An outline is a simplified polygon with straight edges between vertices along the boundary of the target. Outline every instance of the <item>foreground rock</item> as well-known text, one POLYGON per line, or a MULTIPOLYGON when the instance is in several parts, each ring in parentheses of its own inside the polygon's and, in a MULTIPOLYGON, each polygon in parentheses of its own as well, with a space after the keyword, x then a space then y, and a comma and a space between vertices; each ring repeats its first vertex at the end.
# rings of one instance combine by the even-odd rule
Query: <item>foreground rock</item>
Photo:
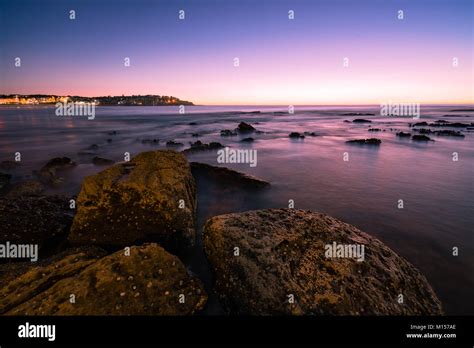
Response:
POLYGON ((131 245, 138 241, 154 241, 171 250, 179 249, 192 245, 195 237, 194 223, 195 219, 196 198, 195 183, 188 163, 184 155, 173 151, 152 151, 139 154, 129 162, 117 164, 97 174, 85 178, 77 202, 77 209, 69 239, 75 245, 93 244, 106 246, 119 247, 131 245))
MULTIPOLYGON (((66 240, 68 232, 72 222, 71 210, 69 208, 68 201, 65 197, 55 196, 18 196, 10 195, 0 200, 0 243, 4 244, 8 242, 15 244, 37 244, 38 246, 40 257, 44 255, 43 251, 46 247, 51 251, 66 240)), ((25 261, 25 259, 13 259, 13 261, 25 261)))
POLYGON ((200 311, 205 305, 207 297, 199 280, 188 275, 184 266, 178 258, 168 253, 155 243, 138 247, 131 247, 129 256, 120 251, 98 260, 83 252, 69 255, 51 265, 35 268, 23 274, 0 290, 0 314, 13 315, 189 315, 200 311), (75 303, 70 303, 71 294, 75 295, 75 303))
POLYGON ((205 251, 216 276, 215 288, 224 307, 231 313, 255 315, 319 314, 326 315, 434 315, 442 313, 441 304, 425 278, 417 269, 378 240, 350 225, 324 214, 307 211, 288 209, 269 209, 217 216, 207 221, 203 234, 205 251), (363 261, 359 262, 354 258, 330 258, 325 256, 326 246, 334 243, 352 245, 364 245, 365 254, 363 261), (397 303, 399 293, 404 295, 404 304, 397 303), (294 303, 290 303, 290 295, 294 295, 294 303), (240 255, 235 257, 236 247, 240 255))

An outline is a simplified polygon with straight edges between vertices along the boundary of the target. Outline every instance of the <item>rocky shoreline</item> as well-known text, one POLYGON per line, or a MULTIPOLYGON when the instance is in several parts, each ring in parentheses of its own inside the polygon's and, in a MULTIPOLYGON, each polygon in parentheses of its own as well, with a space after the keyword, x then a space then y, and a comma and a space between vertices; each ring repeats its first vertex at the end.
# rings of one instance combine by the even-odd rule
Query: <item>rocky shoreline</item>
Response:
MULTIPOLYGON (((197 241, 196 211, 199 195, 196 185, 197 178, 204 178, 220 190, 255 192, 272 188, 270 183, 226 168, 188 161, 184 154, 169 150, 142 152, 129 161, 115 164, 101 161, 105 169, 84 179, 77 199, 68 197, 43 195, 44 186, 62 185, 62 172, 74 169, 75 163, 67 158, 52 159, 37 172, 38 179, 12 184, 8 175, 1 177, 0 196, 0 243, 33 243, 39 245, 39 260, 35 263, 22 260, 0 260, 0 315, 189 315, 201 313, 205 307, 208 295, 200 279, 188 270, 184 261, 187 250, 201 246, 197 241)), ((226 313, 252 315, 430 315, 443 314, 441 304, 425 277, 413 266, 378 240, 350 225, 320 213, 290 209, 270 209, 214 216, 205 223, 203 238, 204 251, 215 277, 214 288, 226 313), (366 246, 365 261, 325 258, 324 245, 334 242, 342 243, 357 243, 366 246), (399 294, 405 299, 400 303, 399 294)), ((256 131, 241 123, 236 131, 250 133, 256 131)))

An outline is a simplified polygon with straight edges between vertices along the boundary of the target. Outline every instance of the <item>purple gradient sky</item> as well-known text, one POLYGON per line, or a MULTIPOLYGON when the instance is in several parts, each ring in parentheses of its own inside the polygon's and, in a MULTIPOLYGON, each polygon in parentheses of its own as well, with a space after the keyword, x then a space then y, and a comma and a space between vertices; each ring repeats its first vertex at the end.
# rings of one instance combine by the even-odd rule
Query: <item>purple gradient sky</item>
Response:
POLYGON ((474 103, 473 42, 473 2, 468 0, 444 1, 397 0, 391 1, 362 0, 358 2, 342 0, 302 1, 266 0, 214 1, 206 0, 184 1, 113 1, 108 0, 90 1, 20 1, 6 0, 0 4, 0 47, 0 93, 38 93, 93 96, 104 95, 152 94, 171 95, 200 104, 376 104, 389 101, 410 101, 424 103, 474 103), (69 9, 76 9, 77 20, 72 21, 67 18, 69 9), (177 18, 179 9, 186 9, 186 18, 183 22, 177 18), (22 57, 22 68, 14 68, 14 57, 22 57), (131 57, 131 67, 123 67, 123 57, 131 57), (295 10, 295 19, 291 22, 286 15, 290 9, 295 10), (398 9, 405 10, 405 20, 397 20, 398 9), (343 57, 350 58, 350 67, 342 68, 343 57), (240 58, 240 68, 233 67, 234 56, 240 58), (453 57, 460 59, 458 68, 452 66, 453 57))

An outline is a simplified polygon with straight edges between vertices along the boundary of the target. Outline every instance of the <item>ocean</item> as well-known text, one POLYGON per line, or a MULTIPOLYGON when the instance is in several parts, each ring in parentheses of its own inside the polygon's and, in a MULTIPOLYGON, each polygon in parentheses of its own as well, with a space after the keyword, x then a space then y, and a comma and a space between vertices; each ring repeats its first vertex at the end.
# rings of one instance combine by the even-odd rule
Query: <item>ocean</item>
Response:
MULTIPOLYGON (((461 130, 466 137, 427 135, 435 141, 419 142, 396 136, 397 131, 411 132, 409 123, 442 121, 474 123, 474 112, 453 110, 472 106, 422 105, 420 118, 380 116, 380 106, 296 106, 294 114, 289 114, 286 106, 186 106, 184 114, 179 114, 177 106, 155 107, 97 107, 94 120, 81 116, 57 117, 53 106, 0 106, 0 161, 13 160, 15 152, 20 152, 22 165, 14 174, 15 181, 33 177, 33 173, 52 158, 66 156, 77 162, 78 166, 71 170, 63 187, 51 189, 49 193, 78 194, 83 177, 105 169, 91 163, 91 155, 79 155, 93 144, 98 145, 97 156, 122 162, 126 151, 133 157, 140 152, 168 148, 165 143, 171 140, 185 145, 172 149, 183 150, 198 139, 204 143, 219 142, 231 148, 256 150, 258 165, 240 164, 224 164, 230 168, 271 182, 271 188, 251 196, 216 196, 204 187, 199 188, 198 224, 200 229, 206 219, 216 214, 273 207, 288 207, 290 199, 296 208, 323 212, 349 223, 378 238, 413 264, 425 275, 439 297, 447 314, 474 314, 473 296, 474 280, 474 129, 442 127, 435 128, 461 130), (262 133, 221 137, 220 131, 226 129, 234 130, 241 121, 251 124, 262 133), (383 142, 378 146, 346 144, 347 139, 378 138, 383 142), (287 136, 292 132, 314 132, 315 136, 293 139, 287 136), (369 119, 372 123, 352 123, 355 118, 369 119), (255 138, 251 143, 240 142, 245 137, 255 138), (372 113, 376 115, 343 115, 350 113, 372 113), (453 256, 453 247, 459 248, 459 256, 453 256), (381 131, 368 131, 376 127, 381 131)), ((190 270, 210 282, 212 277, 198 241, 196 252, 186 261, 190 270)), ((189 160, 218 166, 216 150, 187 154, 189 160)), ((220 312, 215 299, 210 298, 209 314, 220 312)))

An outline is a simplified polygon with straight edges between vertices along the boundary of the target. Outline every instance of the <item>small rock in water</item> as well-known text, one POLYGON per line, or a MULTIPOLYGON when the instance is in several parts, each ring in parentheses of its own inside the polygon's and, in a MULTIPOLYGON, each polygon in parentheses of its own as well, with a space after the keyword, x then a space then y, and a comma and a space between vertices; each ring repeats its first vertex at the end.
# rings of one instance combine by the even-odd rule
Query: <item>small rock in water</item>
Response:
POLYGON ((95 165, 101 166, 106 165, 111 165, 115 163, 113 160, 102 158, 97 156, 92 159, 92 163, 95 165))
POLYGON ((41 179, 52 185, 57 185, 63 183, 64 178, 58 176, 58 173, 74 168, 77 164, 68 157, 58 157, 52 159, 45 164, 40 170, 37 174, 41 179))
POLYGON ((365 119, 355 119, 351 122, 356 123, 371 123, 372 121, 365 119))
POLYGON ((401 132, 396 133, 397 136, 402 137, 410 137, 411 135, 411 133, 401 132))
POLYGON ((433 140, 429 137, 425 135, 413 135, 412 138, 412 140, 417 141, 435 141, 433 140))
POLYGON ((360 144, 373 145, 377 145, 381 144, 381 140, 379 139, 374 138, 370 138, 368 139, 360 139, 350 140, 346 141, 346 143, 353 144, 360 144))
POLYGON ((290 138, 295 139, 301 139, 306 137, 298 132, 291 132, 289 135, 290 138))
POLYGON ((247 123, 243 122, 241 122, 238 126, 236 130, 241 133, 245 133, 252 132, 256 130, 254 127, 247 123))
POLYGON ((171 147, 177 147, 185 145, 182 143, 176 142, 171 140, 166 142, 166 146, 171 147))
POLYGON ((245 138, 241 140, 241 142, 245 142, 250 143, 248 142, 252 142, 255 140, 251 137, 247 137, 249 138, 245 138))

